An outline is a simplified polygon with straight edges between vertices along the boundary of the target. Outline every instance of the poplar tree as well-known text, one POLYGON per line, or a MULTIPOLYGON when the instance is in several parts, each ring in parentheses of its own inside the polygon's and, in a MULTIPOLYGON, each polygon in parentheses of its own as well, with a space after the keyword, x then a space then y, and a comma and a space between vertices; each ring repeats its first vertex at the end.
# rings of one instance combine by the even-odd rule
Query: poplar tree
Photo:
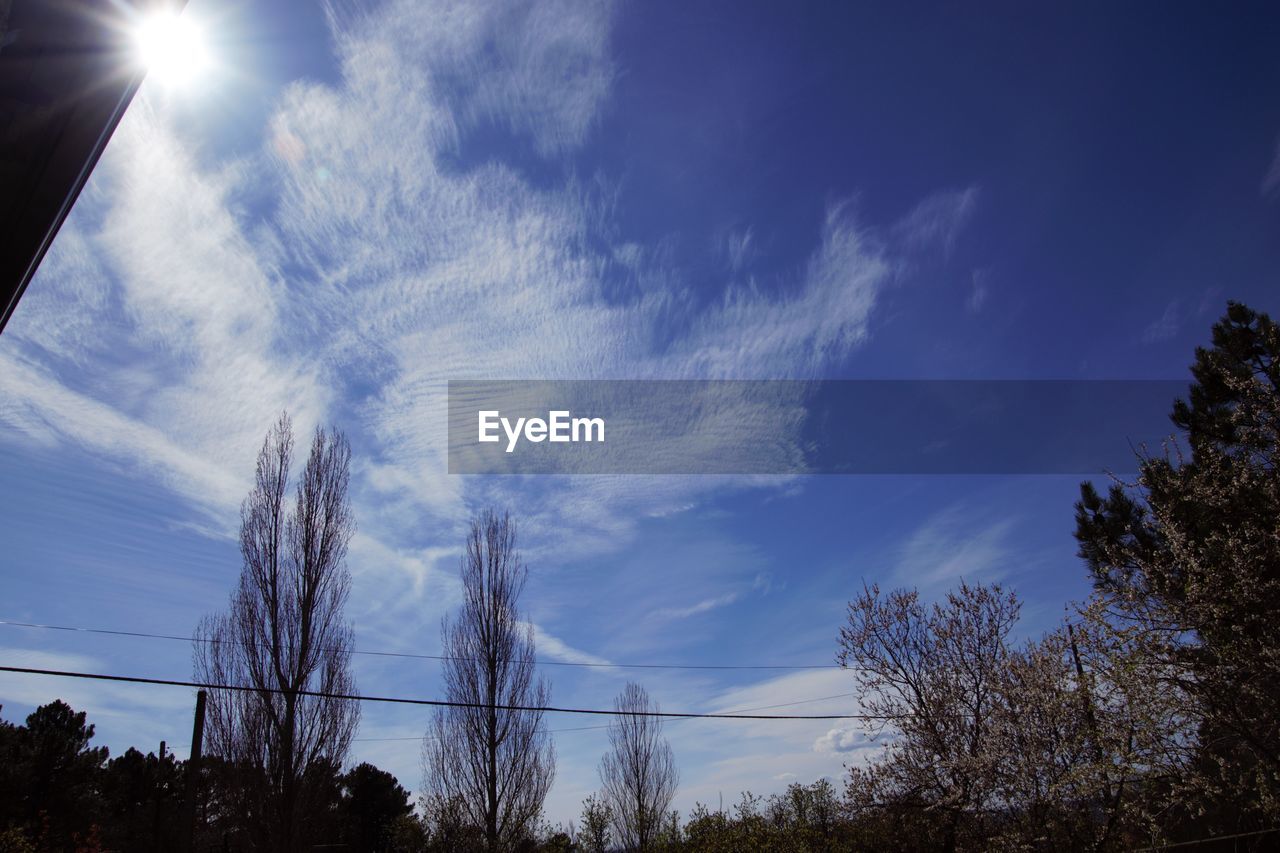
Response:
POLYGON ((442 622, 445 698, 456 705, 438 709, 423 745, 424 781, 430 812, 441 814, 461 812, 466 825, 480 830, 488 851, 510 850, 533 835, 554 776, 555 753, 540 710, 514 710, 512 706, 538 708, 549 702, 550 686, 535 673, 535 646, 532 626, 521 620, 518 601, 529 574, 516 546, 516 525, 509 516, 487 511, 472 523, 461 565, 464 600, 458 615, 442 622))
POLYGON ((195 675, 200 682, 251 688, 247 690, 210 690, 208 703, 207 750, 234 768, 240 781, 238 809, 261 847, 288 852, 310 848, 316 813, 324 808, 324 783, 344 761, 360 715, 357 701, 318 694, 354 695, 356 690, 350 668, 354 634, 343 616, 351 579, 344 560, 355 523, 348 499, 350 448, 341 432, 316 429, 307 460, 290 500, 290 469, 293 456, 293 433, 289 417, 283 414, 267 435, 257 460, 254 487, 242 505, 240 535, 242 563, 238 586, 225 612, 202 619, 195 643, 195 675))

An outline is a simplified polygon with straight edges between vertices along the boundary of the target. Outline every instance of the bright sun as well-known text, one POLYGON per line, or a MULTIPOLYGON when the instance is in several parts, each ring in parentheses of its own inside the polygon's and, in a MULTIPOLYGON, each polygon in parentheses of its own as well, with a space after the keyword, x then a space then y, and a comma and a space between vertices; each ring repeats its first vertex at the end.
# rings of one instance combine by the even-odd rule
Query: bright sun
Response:
POLYGON ((147 17, 139 23, 134 33, 134 40, 138 55, 149 76, 169 86, 181 86, 192 82, 209 68, 210 58, 199 27, 188 18, 169 12, 162 12, 147 17))

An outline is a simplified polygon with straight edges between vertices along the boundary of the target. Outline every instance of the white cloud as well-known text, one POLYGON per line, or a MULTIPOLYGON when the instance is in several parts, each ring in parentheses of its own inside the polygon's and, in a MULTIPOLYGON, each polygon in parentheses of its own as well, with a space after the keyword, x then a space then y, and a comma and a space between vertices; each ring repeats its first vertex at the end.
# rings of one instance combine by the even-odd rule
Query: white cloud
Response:
POLYGON ((573 648, 558 637, 553 636, 540 626, 534 624, 535 645, 539 655, 544 655, 554 660, 571 663, 591 665, 604 668, 613 666, 611 662, 605 658, 573 648))
MULTIPOLYGON (((786 486, 782 477, 602 477, 493 482, 446 475, 445 382, 452 378, 821 378, 869 338, 876 304, 910 250, 952 245, 975 203, 974 189, 927 199, 883 240, 856 219, 850 202, 831 203, 808 258, 783 281, 760 282, 748 273, 758 245, 750 228, 736 234, 726 248, 734 277, 708 308, 695 304, 665 249, 614 240, 609 179, 535 186, 510 164, 465 162, 467 135, 488 124, 507 129, 544 157, 563 156, 583 144, 601 117, 616 70, 609 53, 612 5, 565 2, 546 6, 393 0, 367 16, 333 6, 340 83, 297 82, 280 94, 260 152, 242 163, 207 163, 159 104, 137 98, 0 345, 0 422, 29 440, 85 447, 155 479, 230 531, 266 427, 286 407, 303 435, 315 423, 336 421, 351 433, 358 453, 352 486, 362 533, 352 542, 353 614, 365 648, 420 648, 434 636, 439 615, 456 601, 456 542, 472 506, 490 503, 519 505, 529 559, 568 560, 625 549, 639 520, 686 511, 719 490, 786 486), (625 299, 604 291, 619 267, 638 284, 625 299), (244 194, 265 200, 250 213, 239 205, 244 194)), ((669 730, 694 763, 681 797, 739 790, 748 779, 839 774, 841 757, 812 748, 832 730, 830 722, 742 723, 711 728, 692 723, 669 730)), ((824 669, 717 692, 696 684, 708 707, 731 710, 847 691, 848 674, 824 669)), ((902 565, 946 554, 952 570, 985 564, 1002 539, 998 532, 957 556, 923 540, 902 565)), ((671 619, 709 612, 746 594, 689 589, 666 610, 671 619)), ((555 621, 538 621, 538 651, 555 660, 609 663, 560 639, 555 621)), ((847 698, 804 707, 817 711, 852 707, 847 698)), ((753 588, 764 594, 770 586, 752 567, 753 588)), ((378 661, 359 662, 375 679, 378 661)))
MULTIPOLYGON (((601 254, 585 249, 600 226, 594 190, 571 183, 559 189, 533 189, 513 170, 495 162, 461 173, 448 162, 460 128, 455 98, 435 73, 440 66, 479 61, 459 58, 484 41, 475 32, 514 23, 485 13, 454 25, 455 6, 428 24, 417 7, 395 3, 340 38, 345 85, 341 92, 316 84, 292 86, 274 120, 275 136, 296 140, 293 157, 281 160, 283 193, 278 242, 289 261, 312 271, 308 293, 331 322, 335 353, 350 374, 375 373, 381 385, 360 414, 386 461, 375 467, 382 499, 455 523, 471 504, 512 502, 514 488, 506 484, 468 484, 446 475, 445 380, 453 378, 814 376, 865 339, 871 309, 893 266, 854 221, 846 205, 833 205, 803 280, 778 295, 729 286, 721 303, 670 329, 671 306, 685 301, 673 274, 661 268, 663 253, 628 244, 601 254), (636 298, 622 303, 603 299, 602 276, 615 257, 652 284, 636 298), (406 65, 427 69, 425 74, 403 73, 406 65)), ((575 482, 526 520, 528 529, 559 530, 574 554, 613 549, 627 540, 632 519, 687 505, 711 491, 744 484, 742 480, 603 478, 575 482)), ((566 18, 564 36, 590 54, 607 41, 607 18, 566 18)), ((606 72, 590 61, 577 70, 593 80, 565 94, 579 103, 581 91, 595 91, 606 72)), ((580 109, 542 111, 552 118, 579 114, 580 109)), ((573 120, 565 132, 571 137, 590 123, 573 120)))
MULTIPOLYGON (((473 484, 446 474, 445 381, 470 377, 778 377, 819 375, 867 338, 871 311, 894 266, 843 204, 831 205, 816 249, 799 279, 774 292, 727 284, 722 301, 703 311, 671 311, 686 299, 662 252, 627 244, 601 253, 589 248, 603 224, 595 189, 575 183, 537 190, 500 162, 460 170, 452 158, 469 125, 500 114, 546 153, 579 143, 600 110, 613 73, 607 50, 611 15, 608 5, 545 8, 394 2, 367 16, 334 11, 342 86, 300 82, 287 88, 271 120, 261 161, 246 167, 205 167, 156 106, 140 98, 117 133, 68 232, 73 236, 32 288, 79 292, 100 275, 128 324, 99 330, 95 345, 126 352, 127 363, 91 371, 81 397, 116 412, 92 438, 134 452, 144 464, 166 466, 168 457, 121 435, 142 424, 183 449, 193 465, 219 471, 215 491, 195 482, 183 493, 230 516, 243 492, 264 427, 286 407, 300 432, 335 417, 355 429, 369 454, 357 466, 379 515, 455 532, 473 504, 513 498, 507 485, 473 484), (604 299, 602 277, 617 254, 651 284, 630 302, 604 299), (279 201, 265 222, 246 222, 233 200, 249 179, 279 201), (558 86, 534 85, 547 73, 564 78, 558 86)), ((615 548, 626 541, 633 519, 695 503, 708 493, 777 479, 595 478, 567 490, 534 520, 584 551, 615 548)), ((30 384, 18 427, 48 437, 47 417, 33 414, 63 393, 51 373, 30 384)), ((13 326, 24 341, 84 359, 46 323, 23 324, 20 315, 13 326)), ((400 551, 439 542, 391 542, 400 551)), ((167 481, 191 483, 183 468, 167 481)))
POLYGON ((580 145, 597 119, 616 74, 607 48, 614 3, 557 0, 544 3, 495 4, 488 7, 490 30, 496 37, 489 48, 499 56, 496 64, 474 64, 473 88, 465 97, 464 113, 473 121, 506 122, 513 130, 530 134, 537 151, 548 156, 580 145))
POLYGON ((985 518, 963 506, 954 506, 930 517, 914 531, 902 547, 891 578, 892 584, 918 588, 927 593, 941 592, 962 579, 970 583, 999 581, 1010 573, 1013 550, 1008 541, 1015 522, 1009 518, 991 519, 985 518))
POLYGON ((230 520, 246 485, 266 426, 286 407, 304 435, 330 406, 329 387, 313 354, 303 353, 296 337, 283 335, 285 286, 254 249, 229 207, 229 177, 203 169, 146 97, 140 97, 121 123, 95 175, 85 208, 77 207, 69 223, 70 242, 59 240, 30 288, 35 299, 29 326, 24 301, 0 357, 42 364, 41 349, 76 365, 71 380, 32 365, 8 381, 18 407, 28 414, 9 421, 25 431, 47 431, 143 466, 196 505, 230 520))
POLYGON ((988 275, 985 270, 975 270, 972 275, 970 292, 966 302, 966 307, 970 314, 976 314, 981 311, 989 296, 989 288, 987 283, 988 275))
POLYGON ((1267 173, 1263 179, 1260 188, 1261 193, 1265 196, 1274 196, 1280 189, 1280 141, 1278 141, 1274 158, 1267 173))
POLYGON ((848 203, 829 206, 818 248, 809 260, 800 288, 772 295, 753 287, 728 287, 721 304, 694 320, 687 334, 676 342, 661 364, 667 376, 678 378, 805 378, 817 376, 823 368, 839 361, 867 338, 871 311, 881 290, 890 280, 893 265, 867 231, 859 227, 848 203))
POLYGON ((923 200, 893 227, 893 235, 904 247, 916 252, 940 249, 946 256, 951 253, 960 233, 967 224, 976 209, 979 193, 975 186, 961 190, 936 193, 923 200))
POLYGON ((745 272, 758 255, 754 230, 750 227, 740 229, 732 229, 726 232, 722 240, 723 250, 726 256, 729 270, 733 273, 745 272))
POLYGON ((740 597, 740 593, 732 592, 726 594, 707 598, 687 607, 669 608, 663 608, 653 612, 653 617, 663 619, 677 619, 689 617, 727 606, 737 601, 740 597))
MULTIPOLYGON (((834 729, 853 731, 858 727, 857 721, 807 720, 773 721, 693 721, 665 726, 681 768, 693 765, 682 778, 677 806, 687 813, 695 801, 714 804, 723 792, 727 806, 745 788, 762 795, 782 791, 793 778, 809 782, 825 777, 840 780, 847 763, 861 761, 875 749, 865 742, 840 751, 816 749, 816 744, 834 729)), ((744 712, 751 708, 767 714, 858 714, 862 709, 851 694, 854 686, 851 674, 839 668, 789 673, 711 694, 700 706, 721 713, 744 712), (831 697, 789 705, 797 700, 811 700, 817 697, 831 697)))
MULTIPOLYGON (((88 721, 97 728, 94 746, 110 743, 131 743, 144 751, 156 748, 168 730, 164 725, 155 725, 156 720, 168 720, 183 714, 189 714, 194 705, 194 693, 189 689, 64 678, 44 675, 0 672, 0 701, 6 720, 21 722, 27 710, 60 699, 77 711, 86 711, 88 721)), ((0 660, 9 666, 60 671, 99 673, 106 670, 101 659, 94 656, 55 651, 17 647, 0 647, 0 660)), ((175 754, 183 756, 187 748, 171 742, 175 754)))
POLYGON ((1182 320, 1179 300, 1174 300, 1166 306, 1161 316, 1150 323, 1144 330, 1141 337, 1142 342, 1148 344, 1161 342, 1173 338, 1181 328, 1182 320))
POLYGON ((44 443, 66 443, 144 466, 144 471, 198 506, 215 512, 222 521, 230 521, 226 510, 240 500, 243 490, 239 481, 221 466, 182 445, 161 430, 123 414, 106 403, 69 389, 47 370, 0 349, 0 422, 44 443))
POLYGON ((847 727, 838 727, 832 729, 814 741, 813 748, 815 752, 836 753, 847 753, 866 745, 867 740, 861 732, 855 729, 847 727))
POLYGON ((16 321, 9 328, 10 334, 37 345, 52 355, 79 368, 85 367, 92 356, 99 355, 100 338, 94 334, 95 318, 100 322, 109 309, 109 288, 104 285, 107 276, 93 244, 73 217, 65 222, 52 249, 42 262, 36 279, 40 284, 28 288, 15 313, 16 321), (76 311, 66 311, 67 304, 78 306, 76 311))
POLYGON ((597 120, 616 74, 608 46, 615 4, 607 0, 531 2, 466 2, 462 0, 393 0, 376 13, 331 4, 333 23, 342 36, 339 46, 346 68, 391 77, 407 66, 417 71, 416 80, 396 80, 396 84, 421 85, 442 101, 452 126, 461 132, 480 124, 496 124, 527 136, 541 155, 550 156, 580 145, 597 120))

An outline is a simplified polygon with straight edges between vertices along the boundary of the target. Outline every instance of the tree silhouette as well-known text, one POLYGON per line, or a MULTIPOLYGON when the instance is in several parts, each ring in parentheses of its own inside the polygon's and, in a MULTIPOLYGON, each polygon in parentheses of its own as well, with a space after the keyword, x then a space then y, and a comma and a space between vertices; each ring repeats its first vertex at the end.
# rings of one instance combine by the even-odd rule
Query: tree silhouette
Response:
POLYGON ((521 621, 517 603, 529 573, 516 548, 516 526, 509 516, 487 511, 472 523, 461 565, 464 602, 456 618, 442 623, 445 699, 478 706, 438 708, 423 745, 424 785, 436 814, 454 814, 459 809, 469 825, 481 829, 488 851, 511 849, 532 834, 554 776, 555 754, 540 711, 516 711, 501 706, 544 706, 549 700, 549 683, 535 677, 535 647, 532 626, 521 621))
POLYGON ((343 823, 349 849, 363 853, 384 853, 391 850, 395 825, 400 818, 412 813, 408 792, 401 786, 393 775, 368 763, 360 763, 341 777, 343 823))
POLYGON ((60 699, 37 708, 27 717, 25 726, 0 725, 0 794, 0 825, 12 824, 25 829, 25 834, 41 849, 59 850, 75 847, 77 839, 84 840, 96 834, 96 822, 99 816, 99 777, 108 756, 108 748, 90 746, 96 727, 86 722, 86 712, 77 712, 60 699))
POLYGON ((1151 639, 1149 672, 1183 692, 1187 713, 1200 719, 1200 754, 1186 781, 1191 803, 1188 812, 1221 812, 1214 828, 1221 832, 1271 825, 1280 814, 1280 619, 1280 538, 1277 526, 1280 508, 1280 329, 1270 317, 1230 302, 1226 314, 1213 328, 1212 347, 1196 350, 1189 398, 1175 402, 1171 421, 1184 432, 1189 456, 1176 444, 1160 455, 1142 455, 1137 483, 1115 483, 1104 497, 1091 483, 1083 483, 1076 509, 1076 536, 1117 639, 1137 633, 1151 639))
POLYGON ((291 504, 287 498, 294 437, 288 416, 283 414, 267 435, 257 461, 255 485, 241 507, 240 546, 243 562, 238 586, 226 613, 205 618, 198 627, 194 670, 199 681, 252 687, 251 691, 209 691, 207 735, 209 752, 244 770, 245 789, 239 806, 261 845, 288 853, 305 848, 316 825, 313 819, 329 795, 326 786, 308 783, 318 777, 315 768, 342 765, 359 717, 358 702, 303 693, 355 694, 351 672, 352 630, 342 617, 350 582, 344 559, 355 525, 347 497, 350 449, 342 433, 317 429, 291 504))
POLYGON ((629 682, 614 703, 616 715, 609 728, 610 751, 601 759, 600 772, 604 795, 610 807, 619 841, 630 849, 645 850, 652 848, 659 835, 678 784, 678 773, 670 745, 662 735, 662 717, 645 715, 659 710, 642 686, 629 682))

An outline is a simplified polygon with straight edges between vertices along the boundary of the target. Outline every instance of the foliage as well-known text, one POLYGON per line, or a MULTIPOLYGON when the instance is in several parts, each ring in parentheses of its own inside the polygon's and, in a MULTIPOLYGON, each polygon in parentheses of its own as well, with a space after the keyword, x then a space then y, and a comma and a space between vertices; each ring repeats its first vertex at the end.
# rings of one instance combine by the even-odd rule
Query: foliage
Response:
POLYGON ((612 810, 605 798, 597 798, 594 794, 588 796, 583 802, 578 835, 579 844, 585 853, 605 853, 610 847, 612 840, 611 828, 614 820, 612 810))
POLYGON ((95 727, 87 722, 85 712, 77 712, 64 702, 58 700, 38 708, 26 718, 25 726, 0 723, 0 820, 0 825, 15 830, 11 835, 13 845, 23 836, 39 849, 74 850, 78 841, 95 837, 100 808, 99 796, 102 771, 108 757, 107 748, 90 746, 95 727))
POLYGON ((25 832, 15 827, 11 827, 0 831, 0 853, 37 853, 37 848, 28 838, 25 832))
POLYGON ((793 782, 785 792, 764 798, 746 792, 729 813, 711 810, 701 803, 696 805, 682 831, 683 837, 661 849, 730 853, 734 851, 783 851, 789 853, 846 850, 856 846, 857 829, 847 818, 848 812, 837 796, 834 787, 826 778, 808 786, 793 782))
POLYGON ((389 850, 393 853, 415 853, 429 849, 427 830, 422 820, 412 812, 396 818, 389 830, 390 845, 389 850))
POLYGON ((1181 444, 1169 444, 1162 455, 1143 455, 1137 482, 1113 484, 1105 496, 1087 482, 1076 506, 1076 537, 1095 582, 1104 618, 1099 621, 1122 643, 1135 636, 1144 637, 1147 671, 1181 695, 1183 713, 1197 721, 1197 754, 1172 783, 1171 800, 1184 821, 1194 821, 1218 834, 1259 829, 1280 820, 1280 619, 1280 475, 1280 330, 1269 317, 1232 302, 1225 317, 1214 326, 1212 347, 1197 349, 1189 398, 1175 402, 1171 421, 1185 433, 1186 455, 1181 444))
POLYGON ((943 602, 926 608, 914 590, 883 594, 872 586, 850 605, 849 624, 842 633, 841 663, 856 671, 869 734, 890 735, 881 757, 867 765, 850 768, 847 801, 856 823, 885 839, 904 838, 916 849, 1037 849, 1048 839, 1067 849, 1113 849, 1163 840, 1150 783, 1176 772, 1185 760, 1192 729, 1175 696, 1151 670, 1149 650, 1140 635, 1118 642, 1095 608, 1077 613, 1074 621, 1019 647, 1008 641, 1018 614, 1017 599, 997 587, 962 585, 943 602))
POLYGON ((1008 637, 1020 611, 1016 597, 997 586, 970 586, 964 583, 942 603, 926 607, 915 590, 899 590, 882 595, 877 587, 864 587, 863 593, 848 606, 848 622, 840 634, 839 664, 852 670, 862 693, 862 709, 872 717, 867 728, 875 734, 887 728, 897 734, 886 744, 884 758, 867 768, 852 768, 850 782, 851 797, 861 812, 905 809, 928 814, 944 849, 953 849, 967 837, 983 837, 997 804, 997 779, 1000 757, 991 747, 993 716, 1000 702, 999 684, 1009 663, 1008 637))
POLYGON ((342 796, 339 808, 342 812, 343 834, 348 850, 364 853, 387 853, 394 849, 398 822, 412 813, 409 795, 393 775, 368 763, 361 763, 341 777, 342 796))
MULTIPOLYGON (((144 754, 132 747, 108 762, 106 749, 89 746, 94 731, 85 714, 57 701, 38 708, 22 727, 0 720, 0 831, 0 852, 120 850, 179 850, 186 765, 171 754, 144 754), (34 782, 42 786, 25 795, 34 782)), ((330 763, 312 766, 308 785, 321 793, 322 812, 314 817, 314 835, 354 851, 409 853, 426 849, 426 834, 408 803, 409 795, 391 774, 364 763, 341 775, 330 763)), ((205 758, 196 791, 197 849, 258 850, 243 815, 243 791, 260 789, 262 769, 250 764, 235 764, 214 756, 205 758)))
POLYGON ((182 766, 170 752, 162 758, 153 753, 145 755, 133 748, 106 764, 101 783, 103 835, 104 843, 111 849, 172 849, 178 846, 183 785, 182 766))

